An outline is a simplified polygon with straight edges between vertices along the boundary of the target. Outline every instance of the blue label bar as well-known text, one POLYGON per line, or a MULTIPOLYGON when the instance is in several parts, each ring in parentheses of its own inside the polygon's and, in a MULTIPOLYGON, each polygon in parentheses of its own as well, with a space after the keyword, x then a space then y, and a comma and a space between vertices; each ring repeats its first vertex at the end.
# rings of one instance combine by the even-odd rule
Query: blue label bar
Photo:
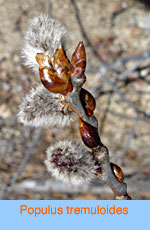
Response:
POLYGON ((48 201, 22 201, 0 201, 0 222, 1 229, 11 229, 15 226, 15 230, 19 229, 53 229, 63 229, 67 230, 80 229, 109 229, 113 230, 120 229, 135 229, 137 230, 149 226, 149 221, 150 213, 149 211, 150 201, 67 201, 56 201, 52 200, 48 201))

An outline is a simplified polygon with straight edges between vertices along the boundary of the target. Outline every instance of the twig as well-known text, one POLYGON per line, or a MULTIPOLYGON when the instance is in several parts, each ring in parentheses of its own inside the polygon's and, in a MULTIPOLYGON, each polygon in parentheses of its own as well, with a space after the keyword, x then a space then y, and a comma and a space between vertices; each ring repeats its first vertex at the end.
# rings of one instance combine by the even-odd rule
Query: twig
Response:
POLYGON ((74 8, 76 16, 76 19, 80 28, 81 33, 87 44, 87 47, 88 45, 91 49, 96 58, 98 58, 100 62, 104 64, 104 62, 101 58, 99 54, 93 45, 88 36, 86 32, 82 23, 82 21, 80 17, 79 9, 78 8, 75 0, 70 0, 72 4, 72 5, 74 8))
MULTIPOLYGON (((113 173, 110 162, 109 161, 109 153, 107 147, 103 145, 101 141, 100 140, 100 144, 95 148, 92 148, 93 152, 93 154, 99 165, 101 169, 101 173, 97 175, 100 180, 105 183, 111 188, 114 193, 116 199, 131 199, 127 193, 127 187, 125 183, 123 182, 119 182, 115 175, 113 173)), ((91 126, 92 126, 98 130, 98 126, 97 119, 93 116, 87 116, 87 114, 83 112, 84 113, 79 112, 84 110, 81 100, 80 102, 79 92, 80 93, 79 87, 78 80, 76 76, 77 75, 72 75, 71 79, 73 87, 73 91, 69 94, 67 96, 66 101, 81 118, 91 126)))
MULTIPOLYGON (((120 117, 124 119, 133 120, 133 121, 137 119, 137 117, 132 116, 124 114, 123 114, 113 111, 107 109, 103 109, 102 107, 97 106, 97 109, 102 112, 107 113, 114 114, 112 115, 120 117)), ((143 119, 139 117, 138 120, 138 122, 150 123, 150 120, 148 119, 143 119)))
POLYGON ((107 69, 106 71, 105 67, 102 68, 104 69, 100 68, 100 72, 102 76, 105 83, 106 84, 110 85, 113 89, 117 95, 119 95, 122 100, 137 113, 140 115, 144 116, 146 118, 150 118, 150 114, 148 114, 145 112, 139 109, 131 102, 124 96, 118 88, 113 82, 114 81, 112 81, 106 77, 106 75, 107 69))
MULTIPOLYGON (((105 63, 106 68, 107 66, 108 71, 113 71, 115 72, 120 70, 118 69, 124 68, 126 64, 132 61, 133 62, 137 62, 135 63, 139 62, 139 65, 137 67, 138 69, 140 64, 141 65, 146 59, 150 57, 150 50, 145 50, 147 51, 144 51, 139 54, 129 56, 125 57, 121 57, 119 58, 115 61, 110 63, 110 62, 105 63)), ((101 67, 101 63, 100 62, 98 66, 88 65, 88 68, 86 72, 89 73, 96 73, 98 72, 100 67, 101 67)), ((146 68, 150 67, 148 64, 147 66, 142 68, 141 66, 141 70, 145 69, 146 68)), ((132 69, 135 70, 135 68, 132 69)), ((133 64, 134 66, 134 63, 133 64)))
POLYGON ((125 146, 122 152, 119 156, 116 157, 115 162, 117 162, 118 163, 127 152, 130 146, 132 138, 133 138, 135 131, 138 121, 138 116, 137 118, 133 123, 133 124, 130 129, 128 135, 127 141, 125 146))
POLYGON ((101 147, 96 149, 94 152, 95 155, 98 160, 99 163, 101 168, 102 173, 98 175, 99 179, 106 184, 111 188, 115 196, 115 199, 120 200, 130 200, 131 198, 127 193, 127 187, 126 183, 122 182, 122 183, 118 181, 112 172, 112 169, 110 165, 109 158, 109 153, 107 147, 106 147, 102 145, 101 147))
POLYGON ((110 64, 110 69, 114 70, 124 67, 124 65, 131 61, 136 61, 141 60, 145 59, 144 60, 148 58, 149 56, 150 58, 150 50, 145 50, 147 51, 144 51, 139 54, 129 56, 120 58, 116 61, 110 64))

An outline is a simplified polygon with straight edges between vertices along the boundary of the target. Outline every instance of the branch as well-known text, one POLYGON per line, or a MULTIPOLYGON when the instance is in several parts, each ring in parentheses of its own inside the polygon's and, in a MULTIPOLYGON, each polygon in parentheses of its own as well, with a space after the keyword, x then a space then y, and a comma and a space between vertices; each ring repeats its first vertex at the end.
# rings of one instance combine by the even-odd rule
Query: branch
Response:
MULTIPOLYGON (((105 147, 101 141, 101 139, 99 144, 96 148, 92 148, 93 155, 94 155, 98 165, 100 166, 100 173, 96 174, 99 179, 110 187, 114 193, 115 197, 115 199, 122 199, 126 200, 127 199, 131 199, 129 195, 127 193, 127 187, 125 183, 123 182, 119 182, 118 179, 114 173, 111 166, 112 163, 109 162, 109 153, 107 147, 105 147)), ((77 76, 73 75, 72 75, 71 79, 73 87, 73 91, 69 94, 66 97, 66 103, 68 103, 79 116, 80 117, 82 117, 83 121, 84 121, 91 126, 90 127, 94 124, 94 129, 95 127, 97 131, 98 129, 98 125, 97 120, 94 116, 89 116, 87 115, 80 99, 79 93, 80 93, 79 87, 78 80, 77 76), (83 111, 85 112, 80 112, 83 111)), ((80 88, 80 90, 82 85, 81 83, 80 88)))
POLYGON ((131 198, 127 193, 127 187, 126 183, 122 182, 119 182, 112 171, 112 169, 111 165, 109 161, 109 153, 107 147, 106 148, 103 144, 101 147, 96 149, 93 153, 94 153, 96 158, 97 158, 100 165, 101 170, 101 174, 99 174, 97 175, 100 180, 101 181, 108 185, 112 190, 115 196, 115 199, 120 200, 130 200, 131 198))

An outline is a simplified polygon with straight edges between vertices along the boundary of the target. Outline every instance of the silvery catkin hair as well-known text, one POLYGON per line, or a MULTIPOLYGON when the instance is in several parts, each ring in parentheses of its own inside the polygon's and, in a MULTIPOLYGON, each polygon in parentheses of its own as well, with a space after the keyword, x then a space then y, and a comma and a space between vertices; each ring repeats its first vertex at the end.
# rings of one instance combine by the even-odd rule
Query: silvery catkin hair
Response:
MULTIPOLYGON (((50 146, 46 151, 47 155, 45 162, 46 167, 48 172, 57 179, 70 184, 79 185, 86 182, 90 182, 95 177, 97 166, 95 166, 95 162, 91 153, 78 141, 69 141, 61 141, 50 146)), ((28 95, 25 96, 19 108, 18 119, 23 125, 28 126, 33 126, 37 127, 47 125, 51 127, 61 127, 68 126, 72 122, 74 117, 73 112, 68 109, 62 102, 64 98, 64 96, 57 93, 53 93, 49 91, 41 84, 34 89, 31 89, 28 95)), ((56 50, 61 48, 66 29, 55 22, 53 19, 46 15, 41 15, 30 20, 28 28, 25 34, 24 47, 22 51, 22 56, 24 60, 24 64, 30 68, 34 71, 38 72, 39 66, 36 60, 36 53, 43 53, 49 56, 52 60, 56 50)), ((47 67, 50 64, 46 63, 47 67)))

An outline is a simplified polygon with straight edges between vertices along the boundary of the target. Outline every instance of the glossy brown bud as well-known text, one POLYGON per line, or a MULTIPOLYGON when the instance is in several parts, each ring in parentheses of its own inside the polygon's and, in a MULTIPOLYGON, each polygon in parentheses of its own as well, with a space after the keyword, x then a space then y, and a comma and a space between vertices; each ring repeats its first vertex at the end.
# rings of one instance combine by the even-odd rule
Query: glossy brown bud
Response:
POLYGON ((99 144, 100 146, 101 141, 100 143, 100 139, 96 128, 83 121, 80 117, 79 119, 79 124, 80 134, 83 141, 86 146, 90 148, 94 148, 98 146, 99 144))
POLYGON ((96 106, 96 103, 94 97, 86 90, 82 88, 81 87, 80 94, 80 99, 83 106, 83 107, 88 115, 88 116, 92 116, 96 106))
POLYGON ((78 46, 76 47, 75 51, 72 56, 70 70, 72 75, 76 75, 75 76, 84 78, 84 83, 86 79, 84 75, 85 70, 86 66, 86 55, 85 48, 83 42, 79 42, 78 46))
POLYGON ((55 54, 54 57, 53 64, 51 61, 49 56, 45 54, 41 53, 38 53, 36 56, 36 60, 39 65, 39 69, 40 77, 42 84, 50 91, 54 93, 60 93, 64 95, 68 94, 67 93, 72 91, 71 76, 69 69, 70 69, 70 63, 65 54, 63 49, 58 49, 55 54))
POLYGON ((123 182, 124 178, 123 173, 120 167, 117 165, 113 163, 110 163, 111 165, 112 170, 114 174, 119 182, 123 182))
POLYGON ((53 66, 56 72, 57 72, 57 76, 61 79, 63 79, 67 84, 67 86, 64 92, 62 93, 65 95, 69 92, 73 91, 72 90, 71 77, 70 66, 70 62, 65 53, 64 49, 60 48, 62 49, 58 49, 55 53, 54 57, 53 66))

